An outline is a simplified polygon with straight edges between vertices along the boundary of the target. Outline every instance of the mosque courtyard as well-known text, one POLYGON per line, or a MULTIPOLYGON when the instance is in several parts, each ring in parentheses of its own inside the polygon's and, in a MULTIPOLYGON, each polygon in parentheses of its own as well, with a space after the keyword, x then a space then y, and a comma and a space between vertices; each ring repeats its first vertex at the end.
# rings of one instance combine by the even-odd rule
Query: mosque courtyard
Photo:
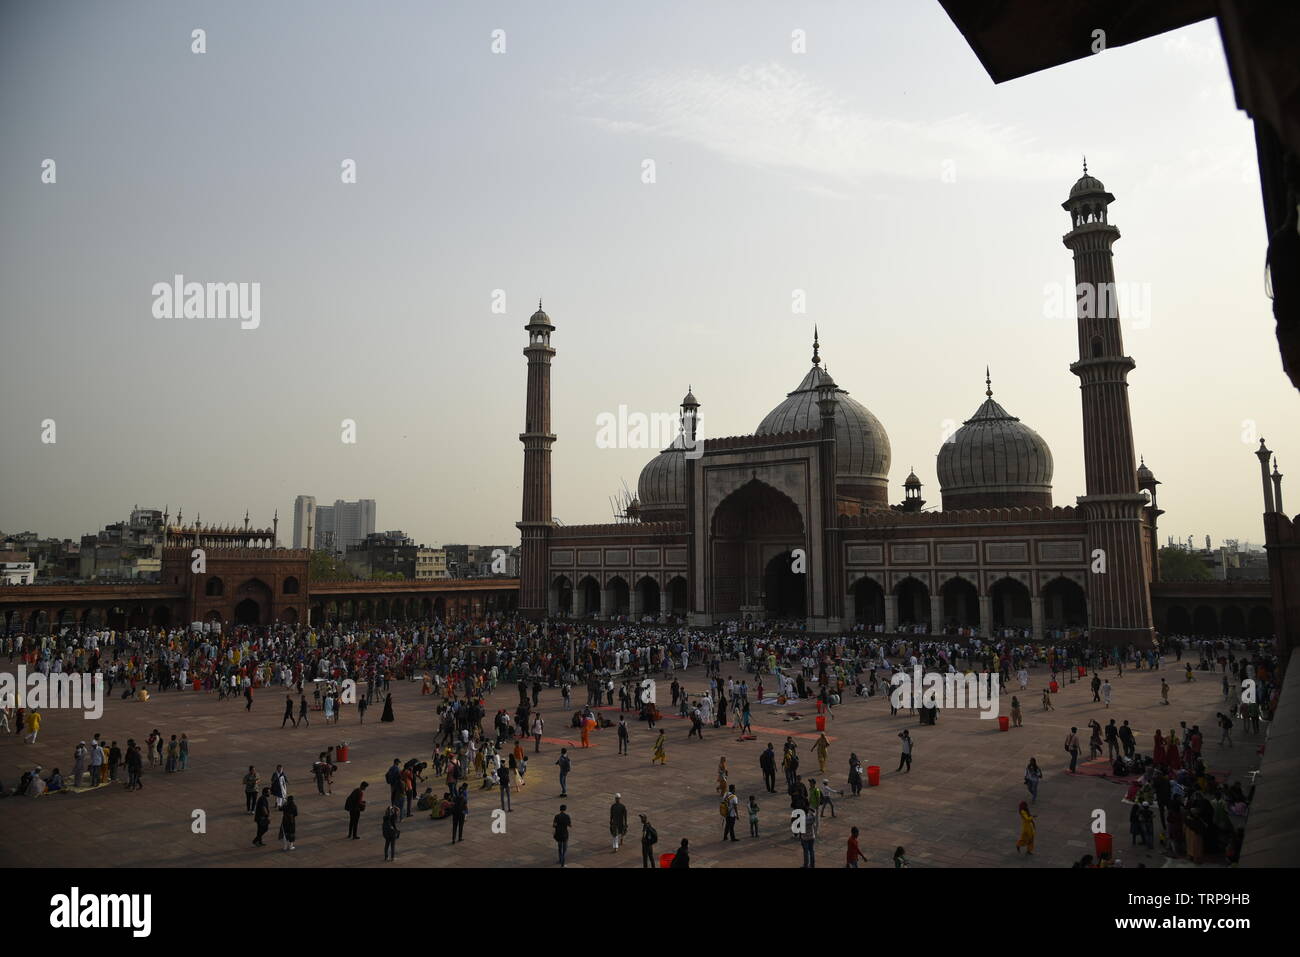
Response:
MULTIPOLYGON (((1102 671, 1114 688, 1110 709, 1094 702, 1086 679, 1060 687, 1051 712, 1041 710, 1041 691, 1051 677, 1042 665, 1030 671, 1029 690, 1003 689, 1001 714, 1008 714, 1011 693, 1020 695, 1025 726, 1004 732, 974 709, 942 711, 936 726, 923 725, 905 709, 891 717, 887 697, 849 698, 828 719, 829 758, 825 776, 817 771, 814 702, 752 706, 755 740, 739 741, 736 730, 705 728, 703 742, 687 738, 690 721, 670 714, 666 683, 658 690, 668 739, 666 766, 651 766, 652 731, 630 714, 631 754, 619 756, 614 728, 595 730, 585 750, 556 689, 543 689, 539 706, 548 727, 539 756, 528 738, 527 787, 513 794, 504 835, 491 827, 500 796, 472 777, 464 842, 450 845, 450 821, 419 812, 402 824, 396 864, 383 864, 380 822, 387 795, 384 774, 394 758, 429 760, 436 729, 436 698, 420 695, 420 681, 393 682, 395 723, 381 724, 379 698, 359 726, 355 706, 335 725, 313 710, 308 727, 282 727, 283 689, 260 689, 250 714, 243 700, 190 691, 155 694, 147 702, 108 700, 101 720, 84 720, 79 712, 48 710, 36 745, 15 734, 0 735, 0 780, 9 789, 34 765, 70 773, 75 745, 98 732, 107 741, 186 733, 191 740, 190 769, 172 775, 146 763, 142 790, 128 793, 122 783, 35 798, 13 797, 0 804, 0 865, 11 867, 550 867, 557 862, 550 821, 564 802, 573 821, 568 867, 641 867, 638 814, 646 813, 660 836, 656 853, 673 851, 684 837, 690 840, 693 867, 800 867, 803 855, 789 824, 789 801, 779 769, 776 795, 764 791, 758 757, 769 741, 779 756, 787 735, 799 743, 801 776, 817 775, 846 792, 824 818, 816 849, 818 867, 843 867, 849 828, 856 825, 870 867, 891 867, 894 848, 903 846, 912 867, 1066 867, 1093 850, 1093 811, 1103 810, 1118 859, 1126 866, 1192 866, 1130 844, 1126 784, 1110 779, 1106 758, 1087 762, 1087 720, 1131 722, 1140 753, 1150 754, 1153 731, 1200 724, 1207 764, 1216 777, 1249 785, 1265 730, 1254 737, 1236 720, 1233 747, 1221 746, 1214 713, 1224 708, 1220 674, 1200 672, 1192 684, 1171 664, 1161 671, 1102 671), (275 839, 279 816, 274 810, 266 847, 250 846, 256 828, 245 808, 242 778, 251 763, 267 785, 277 764, 283 764, 299 808, 296 851, 285 853, 275 839), (1028 798, 1022 772, 1032 756, 1044 770, 1037 803, 1037 847, 1032 858, 1017 854, 1018 804, 1028 798), (718 760, 725 754, 742 808, 736 843, 724 843, 715 785, 718 760), (309 769, 322 749, 348 741, 350 763, 340 764, 330 797, 319 795, 309 769), (344 798, 362 779, 371 783, 359 841, 347 841, 344 798), (852 798, 846 782, 849 754, 881 769, 880 784, 852 798), (629 808, 630 831, 623 849, 612 851, 607 821, 615 791, 629 808), (1062 742, 1073 725, 1084 741, 1079 774, 1071 776, 1062 742), (911 773, 897 773, 900 731, 909 729, 915 748, 911 773), (565 746, 573 759, 567 799, 561 800, 555 760, 565 746), (751 793, 760 803, 760 838, 750 838, 744 808, 751 793), (1171 682, 1170 706, 1160 701, 1160 677, 1171 682)), ((485 729, 498 707, 515 711, 517 686, 505 683, 487 698, 485 729)), ((702 667, 677 675, 694 694, 707 687, 702 667)), ((445 788, 430 768, 418 790, 445 788)), ((735 662, 726 662, 722 674, 740 678, 735 662)), ((586 691, 576 687, 572 705, 580 708, 586 691)), ((600 711, 617 723, 618 705, 600 711)))

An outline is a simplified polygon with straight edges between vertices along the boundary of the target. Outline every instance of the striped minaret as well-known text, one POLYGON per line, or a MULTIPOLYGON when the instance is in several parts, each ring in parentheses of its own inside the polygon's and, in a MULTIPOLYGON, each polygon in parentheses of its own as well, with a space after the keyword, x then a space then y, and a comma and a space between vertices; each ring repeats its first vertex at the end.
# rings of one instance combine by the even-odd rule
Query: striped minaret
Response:
POLYGON ((522 517, 517 525, 521 533, 519 612, 531 618, 543 618, 548 612, 548 579, 549 537, 553 524, 551 509, 551 446, 557 438, 551 431, 550 382, 551 361, 556 351, 549 342, 554 326, 540 305, 525 327, 529 335, 529 345, 522 351, 528 360, 525 431, 519 437, 524 446, 522 517))
POLYGON ((1069 367, 1080 380, 1084 442, 1086 494, 1077 500, 1087 523, 1091 569, 1087 591, 1089 632, 1094 644, 1149 644, 1153 635, 1149 571, 1144 557, 1142 515, 1147 499, 1139 492, 1126 378, 1136 362, 1124 354, 1111 247, 1121 234, 1108 220, 1108 205, 1115 200, 1100 181, 1088 174, 1085 160, 1082 176, 1074 185, 1062 207, 1071 214, 1073 228, 1062 239, 1074 256, 1079 359, 1069 367))

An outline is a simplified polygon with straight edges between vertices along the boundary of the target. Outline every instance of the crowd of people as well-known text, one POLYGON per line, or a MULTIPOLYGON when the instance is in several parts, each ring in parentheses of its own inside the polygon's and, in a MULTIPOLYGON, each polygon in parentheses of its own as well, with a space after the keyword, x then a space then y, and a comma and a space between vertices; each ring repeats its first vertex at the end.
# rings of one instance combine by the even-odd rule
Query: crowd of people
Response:
MULTIPOLYGON (((618 751, 627 754, 628 717, 657 732, 649 759, 660 766, 668 762, 668 735, 657 724, 667 706, 690 722, 685 744, 702 743, 707 729, 728 729, 752 740, 751 711, 754 705, 809 701, 828 718, 850 698, 887 697, 895 670, 955 673, 977 670, 999 674, 1004 687, 1027 692, 1030 668, 1045 668, 1053 684, 1090 680, 1094 701, 1110 709, 1112 684, 1128 669, 1181 670, 1186 682, 1221 673, 1226 708, 1216 719, 1227 745, 1236 720, 1255 733, 1276 706, 1280 683, 1278 664, 1261 644, 1168 637, 1149 649, 1094 647, 1081 633, 1042 643, 1013 632, 990 638, 961 634, 888 634, 865 628, 835 636, 764 622, 733 622, 721 627, 501 619, 474 621, 141 630, 6 636, 0 652, 42 673, 102 673, 108 693, 141 700, 140 692, 206 694, 253 709, 256 698, 269 691, 285 696, 280 729, 308 728, 315 710, 324 724, 339 723, 353 707, 359 724, 376 701, 383 700, 382 722, 395 721, 391 683, 421 680, 421 697, 429 696, 437 730, 429 760, 395 758, 384 779, 389 791, 382 815, 385 860, 394 860, 402 822, 416 813, 451 822, 451 844, 462 840, 472 785, 497 792, 501 811, 511 812, 511 795, 526 787, 529 756, 540 753, 546 720, 538 706, 543 689, 558 689, 562 703, 561 726, 577 730, 584 749, 593 730, 616 726, 599 710, 618 703, 618 751), (485 699, 504 682, 517 686, 519 705, 489 715, 485 699), (694 665, 706 670, 690 692, 678 672, 694 665), (585 690, 585 702, 574 707, 575 689, 585 690)), ((1090 758, 1107 748, 1115 777, 1133 778, 1132 841, 1153 848, 1154 815, 1158 814, 1164 851, 1200 862, 1208 857, 1234 859, 1252 792, 1215 779, 1202 758, 1199 726, 1154 736, 1150 753, 1141 753, 1129 723, 1089 721, 1090 758)), ((186 733, 165 736, 155 729, 142 740, 81 742, 72 754, 70 774, 33 767, 10 793, 32 795, 118 782, 123 770, 127 790, 140 790, 145 764, 173 773, 186 770, 190 755, 186 733)), ((800 774, 800 749, 788 737, 779 756, 769 743, 758 759, 766 793, 774 794, 778 767, 783 772, 791 816, 807 822, 799 835, 805 867, 814 867, 819 823, 843 794, 861 795, 865 768, 855 752, 849 755, 844 788, 833 787, 827 773, 828 741, 823 734, 810 746, 819 775, 800 774)), ((283 850, 294 850, 299 812, 282 765, 265 785, 253 766, 244 777, 245 810, 256 822, 254 845, 263 846, 275 808, 283 850)), ((743 804, 723 757, 716 782, 724 840, 735 841, 737 823, 745 814, 751 838, 759 835, 759 804, 753 794, 743 804)), ((1043 769, 1032 759, 1024 776, 1030 799, 1020 805, 1017 850, 1033 853, 1036 827, 1030 805, 1037 801, 1043 769)), ((331 746, 309 771, 320 794, 331 795, 337 757, 331 746)), ((356 839, 369 785, 366 781, 347 795, 348 837, 356 839)), ((4 726, 35 739, 40 712, 5 711, 4 726)), ((573 819, 564 805, 553 822, 559 864, 564 864, 573 819)), ((627 807, 616 797, 609 826, 615 851, 627 834, 627 807)), ((900 734, 898 774, 911 772, 914 741, 906 728, 900 734)), ((564 799, 574 757, 563 747, 556 758, 564 799)), ((647 867, 658 839, 643 813, 641 842, 647 867)), ((1075 772, 1082 741, 1075 728, 1065 742, 1075 772)), ((938 708, 912 708, 924 725, 938 721, 938 708)), ((855 828, 847 864, 864 861, 855 828)), ((672 866, 689 866, 689 845, 683 840, 672 866)), ((1023 711, 1018 695, 1012 698, 1011 719, 1022 727, 1023 711)), ((893 861, 906 866, 901 847, 893 861)), ((1161 698, 1170 704, 1167 680, 1161 698)))

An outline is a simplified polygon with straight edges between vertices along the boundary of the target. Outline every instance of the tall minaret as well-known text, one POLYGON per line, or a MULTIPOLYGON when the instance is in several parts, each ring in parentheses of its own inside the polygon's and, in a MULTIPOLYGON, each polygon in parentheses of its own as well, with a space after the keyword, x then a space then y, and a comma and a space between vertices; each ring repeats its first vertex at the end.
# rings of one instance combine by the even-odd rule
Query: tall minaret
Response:
POLYGON ((524 447, 522 518, 517 525, 521 533, 519 612, 531 618, 543 618, 548 612, 548 578, 549 538, 553 523, 551 511, 551 446, 557 438, 551 431, 550 378, 551 361, 555 351, 549 340, 554 327, 539 301, 539 307, 525 327, 529 335, 529 345, 522 351, 528 360, 525 431, 518 436, 524 447))
POLYGON ((1121 234, 1108 220, 1108 205, 1115 200, 1098 179, 1088 175, 1085 159, 1082 177, 1075 183, 1062 207, 1070 213, 1073 227, 1062 239, 1074 256, 1080 360, 1069 367, 1081 382, 1086 494, 1077 500, 1087 523, 1091 569, 1087 594, 1090 639, 1096 644, 1148 644, 1152 637, 1150 582, 1143 546, 1143 510, 1148 500, 1139 492, 1126 378, 1136 362, 1124 354, 1111 247, 1121 234))

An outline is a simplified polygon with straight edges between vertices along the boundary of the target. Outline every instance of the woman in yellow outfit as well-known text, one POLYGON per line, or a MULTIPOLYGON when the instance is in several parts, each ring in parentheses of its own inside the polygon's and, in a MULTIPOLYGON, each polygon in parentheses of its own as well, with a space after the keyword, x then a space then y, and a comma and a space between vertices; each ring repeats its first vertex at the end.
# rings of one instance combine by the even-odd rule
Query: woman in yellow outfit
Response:
POLYGON ((1033 854, 1036 828, 1035 823, 1035 817, 1030 813, 1027 802, 1022 801, 1019 806, 1019 813, 1021 825, 1020 835, 1016 844, 1017 854, 1022 846, 1027 846, 1026 854, 1033 854))
POLYGON ((652 766, 656 761, 666 765, 666 736, 663 730, 660 730, 653 747, 652 766))

